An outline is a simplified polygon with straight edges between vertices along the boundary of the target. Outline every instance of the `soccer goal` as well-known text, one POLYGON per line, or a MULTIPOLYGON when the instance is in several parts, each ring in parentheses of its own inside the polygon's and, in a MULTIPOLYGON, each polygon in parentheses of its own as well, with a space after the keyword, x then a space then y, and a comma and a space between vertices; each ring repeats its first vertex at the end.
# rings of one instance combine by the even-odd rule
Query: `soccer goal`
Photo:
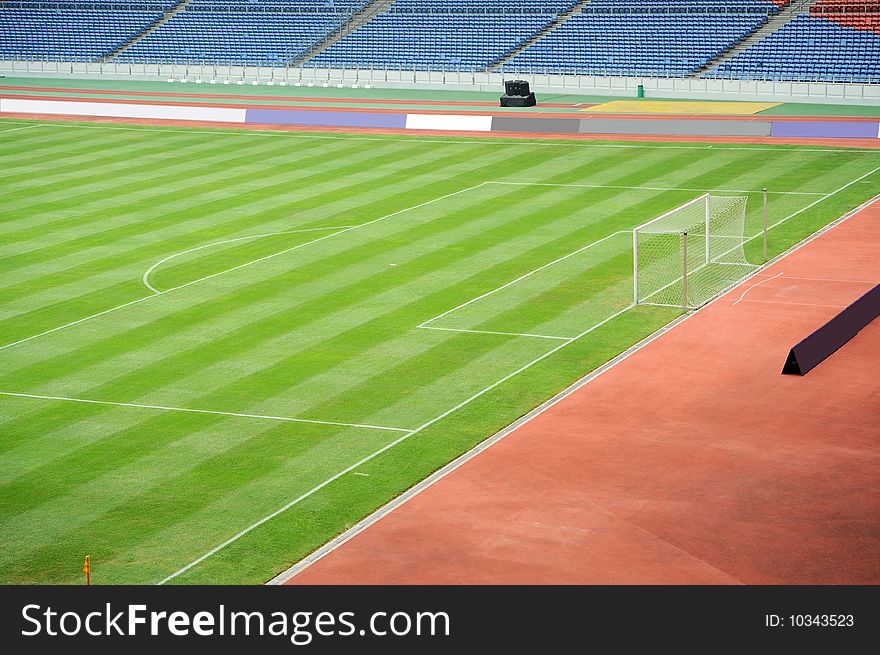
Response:
POLYGON ((707 302, 759 268, 747 260, 744 250, 746 240, 744 236, 747 196, 728 197, 706 194, 633 229, 634 303, 641 304, 695 308, 707 302))

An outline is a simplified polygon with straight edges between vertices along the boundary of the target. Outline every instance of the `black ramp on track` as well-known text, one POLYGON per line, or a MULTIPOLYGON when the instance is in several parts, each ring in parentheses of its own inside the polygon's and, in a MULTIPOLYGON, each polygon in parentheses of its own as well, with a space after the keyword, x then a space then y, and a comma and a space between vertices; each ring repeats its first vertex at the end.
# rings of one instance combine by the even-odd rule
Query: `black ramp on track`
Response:
POLYGON ((782 374, 804 375, 851 340, 857 333, 880 315, 880 283, 821 327, 792 348, 782 370, 782 374))

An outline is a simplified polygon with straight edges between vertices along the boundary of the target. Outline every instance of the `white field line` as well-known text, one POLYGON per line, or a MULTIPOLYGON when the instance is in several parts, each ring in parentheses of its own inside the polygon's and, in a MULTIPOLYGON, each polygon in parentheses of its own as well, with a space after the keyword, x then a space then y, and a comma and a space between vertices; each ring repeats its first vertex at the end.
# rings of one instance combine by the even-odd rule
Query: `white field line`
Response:
POLYGON ((436 198, 391 213, 363 223, 342 229, 312 240, 244 263, 228 269, 211 274, 171 288, 161 293, 167 293, 194 285, 234 271, 240 270, 268 260, 351 231, 366 227, 388 219, 450 198, 476 189, 486 185, 486 181, 482 183, 440 196, 436 198))
POLYGON ((747 151, 841 153, 863 153, 876 155, 876 149, 851 147, 852 148, 809 148, 792 145, 777 147, 758 146, 754 147, 736 146, 726 147, 717 143, 701 145, 647 145, 643 143, 628 144, 572 141, 564 142, 565 136, 561 135, 554 141, 552 136, 545 141, 533 139, 516 139, 473 137, 470 141, 447 138, 428 139, 411 137, 393 138, 358 136, 339 136, 309 133, 305 134, 276 130, 256 130, 242 129, 235 131, 223 131, 206 128, 195 129, 179 128, 126 127, 106 124, 85 125, 81 124, 65 124, 60 120, 58 125, 42 124, 47 127, 79 129, 95 129, 150 132, 178 134, 208 134, 228 136, 250 136, 330 140, 383 141, 388 142, 475 145, 499 145, 503 146, 526 145, 545 147, 566 147, 620 149, 720 150, 747 151))
POLYGON ((777 275, 762 280, 744 290, 737 300, 732 304, 735 306, 742 302, 747 294, 753 289, 773 280, 777 279, 783 275, 783 272, 779 272, 777 275))
POLYGON ((29 125, 8 129, 0 130, 0 134, 4 134, 18 131, 23 130, 32 129, 46 126, 42 124, 36 124, 34 125, 29 125))
MULTIPOLYGON (((866 178, 880 171, 880 165, 870 171, 851 181, 822 197, 818 199, 801 209, 796 211, 788 216, 768 226, 768 231, 782 224, 808 210, 823 201, 835 195, 866 178)), ((760 232, 745 240, 746 243, 762 236, 763 232, 760 232)))
POLYGON ((439 197, 383 216, 369 221, 333 232, 329 234, 292 247, 239 265, 186 283, 163 291, 155 291, 148 295, 116 306, 36 334, 0 346, 0 351, 79 324, 168 293, 185 288, 230 272, 238 270, 328 239, 341 234, 349 232, 440 201, 485 186, 484 182, 477 185, 444 195, 439 197))
POLYGON ((632 234, 627 230, 615 232, 556 259, 526 273, 498 287, 469 300, 423 322, 417 327, 424 328, 430 324, 456 311, 479 301, 489 296, 505 289, 543 270, 602 243, 616 236, 624 234, 632 234))
POLYGON ((399 432, 410 434, 411 430, 402 428, 363 424, 307 419, 255 414, 208 410, 136 403, 130 403, 45 395, 0 391, 1 396, 98 405, 153 410, 225 416, 252 419, 336 426, 399 432))
MULTIPOLYGON (((299 496, 274 512, 264 517, 160 581, 158 585, 168 582, 189 570, 249 533, 261 525, 284 512, 346 474, 352 471, 453 413, 526 370, 633 308, 634 303, 626 307, 568 340, 560 344, 446 411, 355 463, 299 496)), ((805 245, 878 199, 875 197, 846 215, 767 263, 763 268, 777 261, 791 252, 805 245)), ((841 187, 816 201, 820 202, 830 197, 879 170, 880 165, 872 171, 841 187)), ((774 226, 782 223, 801 212, 797 212, 789 217, 778 222, 774 226)), ((691 312, 685 316, 691 316, 697 312, 691 312)), ((717 301, 720 295, 712 300, 717 301)))
POLYGON ((491 335, 515 336, 567 341, 571 339, 568 337, 556 336, 528 333, 522 333, 468 329, 438 327, 419 325, 417 329, 435 330, 442 331, 491 335))
MULTIPOLYGON (((310 496, 345 474, 378 456, 411 436, 418 433, 490 391, 515 376, 632 308, 635 305, 630 305, 606 319, 592 326, 580 334, 567 340, 498 381, 414 430, 408 431, 401 428, 393 428, 406 432, 401 437, 328 479, 278 510, 260 520, 179 570, 162 580, 160 584, 167 582, 190 569, 259 526, 310 496)), ((169 292, 186 287, 223 274, 246 267, 349 231, 354 230, 483 186, 490 183, 484 182, 477 185, 463 189, 349 228, 344 229, 299 245, 184 284, 159 293, 155 293, 95 314, 12 343, 0 346, 1 350, 86 321, 169 292)), ((880 170, 878 167, 819 199, 810 205, 769 227, 775 227, 820 202, 880 170)), ((93 126, 104 129, 138 129, 136 128, 116 128, 104 126, 93 126)), ((168 409, 172 411, 176 408, 163 408, 156 406, 155 409, 168 409)), ((461 306, 475 302, 478 297, 461 306)), ((93 127, 91 126, 65 126, 69 127, 93 127)), ((604 238, 610 238, 620 233, 616 233, 604 238)), ((501 289, 486 293, 483 297, 501 289)), ((160 131, 147 129, 137 131, 160 131)), ((176 132, 179 130, 163 130, 169 132, 176 132)), ((517 279, 506 285, 514 284, 517 279)), ((428 141, 443 143, 444 141, 428 141)))
POLYGON ((244 529, 180 569, 161 580, 157 584, 162 585, 174 579, 202 562, 263 524, 286 511, 336 480, 353 471, 362 465, 410 437, 415 432, 411 432, 403 435, 380 449, 349 466, 291 501, 287 504, 244 529))
POLYGON ((402 436, 371 454, 365 457, 299 496, 274 512, 262 518, 162 580, 158 584, 164 584, 179 576, 265 523, 306 499, 341 477, 351 472, 402 442, 419 433, 430 426, 485 394, 515 376, 605 324, 633 307, 630 305, 604 320, 592 326, 577 336, 567 340, 468 398, 457 405, 402 436))
POLYGON ((156 297, 157 294, 152 294, 116 306, 108 309, 44 331, 16 341, 0 345, 0 351, 7 349, 38 338, 88 321, 108 314, 127 307, 132 306, 150 299, 156 297))
MULTIPOLYGON (((721 299, 721 295, 716 297, 695 311, 684 314, 658 330, 616 357, 583 377, 535 409, 474 447, 371 514, 340 535, 272 579, 268 584, 275 585, 283 584, 372 525, 469 461, 499 442, 524 425, 551 408, 677 326, 721 299)), ((764 267, 769 267, 807 245, 876 202, 880 202, 879 194, 767 262, 764 267)), ((756 271, 750 277, 767 275, 756 271)))
MULTIPOLYGON (((728 189, 671 187, 637 186, 631 186, 604 184, 566 184, 508 181, 495 181, 488 184, 534 186, 559 187, 609 189, 640 190, 665 191, 680 191, 703 192, 712 191, 722 193, 761 193, 762 190, 728 189)), ((788 195, 826 196, 826 193, 816 192, 773 191, 768 190, 768 194, 788 195)))
POLYGON ((142 282, 148 289, 156 294, 163 293, 151 285, 149 281, 150 275, 158 268, 165 263, 175 258, 205 249, 222 245, 241 241, 258 239, 273 236, 320 231, 339 230, 349 228, 354 226, 335 226, 327 227, 311 228, 262 234, 235 238, 206 244, 176 253, 168 256, 158 261, 149 268, 144 274, 142 278, 142 282))

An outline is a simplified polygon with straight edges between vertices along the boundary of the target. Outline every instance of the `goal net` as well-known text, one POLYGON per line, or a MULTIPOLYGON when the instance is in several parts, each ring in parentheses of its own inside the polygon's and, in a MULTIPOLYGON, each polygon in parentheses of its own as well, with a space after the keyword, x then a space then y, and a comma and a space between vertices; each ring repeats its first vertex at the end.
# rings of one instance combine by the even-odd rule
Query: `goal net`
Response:
POLYGON ((758 267, 747 261, 744 250, 744 230, 747 198, 743 196, 730 197, 705 194, 633 230, 634 262, 634 300, 636 304, 643 304, 697 308, 749 275, 758 267))

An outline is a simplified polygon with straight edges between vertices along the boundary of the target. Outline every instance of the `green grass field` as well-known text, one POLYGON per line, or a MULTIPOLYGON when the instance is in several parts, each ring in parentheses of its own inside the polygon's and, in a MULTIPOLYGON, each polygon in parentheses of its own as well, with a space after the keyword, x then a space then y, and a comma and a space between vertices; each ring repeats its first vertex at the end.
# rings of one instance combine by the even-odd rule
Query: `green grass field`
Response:
MULTIPOLYGON (((262 133, 65 124, 37 125, 0 123, 0 581, 7 583, 79 583, 84 555, 91 554, 95 583, 262 583, 421 479, 680 314, 675 308, 632 307, 631 228, 708 191, 750 197, 747 234, 757 234, 761 220, 760 188, 770 187, 770 255, 777 254, 876 194, 880 180, 878 151, 713 144, 546 142, 262 133)), ((748 255, 759 262, 760 240, 753 240, 748 255)))

